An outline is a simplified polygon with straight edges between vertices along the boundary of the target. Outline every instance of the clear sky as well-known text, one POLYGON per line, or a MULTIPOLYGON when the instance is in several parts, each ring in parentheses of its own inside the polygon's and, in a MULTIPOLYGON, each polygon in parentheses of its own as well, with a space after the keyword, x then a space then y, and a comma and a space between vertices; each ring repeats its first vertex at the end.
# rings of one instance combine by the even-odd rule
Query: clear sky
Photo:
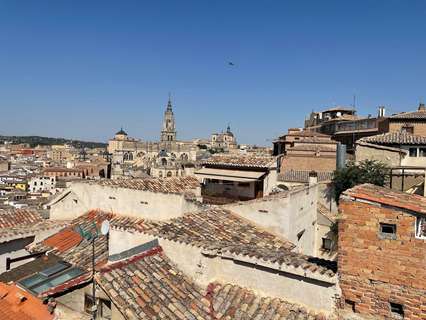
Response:
POLYGON ((171 90, 179 139, 207 137, 212 133, 224 129, 229 122, 240 143, 270 144, 270 140, 290 127, 301 126, 306 115, 312 110, 334 105, 350 105, 356 93, 359 114, 376 114, 378 105, 383 104, 392 112, 413 110, 426 95, 426 0, 365 0, 307 1, 301 0, 213 1, 195 0, 155 1, 1 0, 0 8, 0 134, 29 135, 29 134, 105 141, 123 126, 129 135, 147 140, 158 139, 168 94, 171 90), (228 66, 230 60, 236 66, 228 66))

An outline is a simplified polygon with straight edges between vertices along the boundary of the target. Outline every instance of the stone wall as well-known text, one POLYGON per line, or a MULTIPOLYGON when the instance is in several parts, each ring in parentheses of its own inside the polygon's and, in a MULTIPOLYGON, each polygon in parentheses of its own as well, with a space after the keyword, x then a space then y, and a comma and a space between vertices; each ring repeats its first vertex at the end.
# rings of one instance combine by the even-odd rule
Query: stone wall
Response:
POLYGON ((404 155, 400 152, 395 150, 395 151, 388 150, 381 148, 377 148, 370 146, 365 145, 357 144, 355 153, 356 161, 359 162, 365 160, 375 160, 380 161, 384 163, 389 166, 401 166, 401 160, 404 155))
POLYGON ((308 155, 304 156, 288 155, 283 157, 282 158, 281 167, 281 171, 296 170, 305 170, 309 171, 313 170, 318 171, 334 171, 336 168, 336 156, 310 156, 308 155))
POLYGON ((344 299, 355 304, 355 311, 364 314, 374 315, 380 318, 391 318, 390 302, 403 305, 405 319, 426 319, 426 263, 426 240, 415 238, 415 225, 416 217, 404 211, 372 204, 343 199, 340 201, 341 219, 339 223, 339 253, 338 260, 341 288, 344 299), (386 239, 379 235, 379 223, 397 224, 396 240, 386 239))
POLYGON ((398 121, 392 120, 389 124, 389 132, 397 132, 401 131, 402 127, 406 126, 407 124, 409 125, 413 125, 414 130, 413 134, 418 135, 426 135, 426 122, 418 122, 407 119, 409 121, 398 121))

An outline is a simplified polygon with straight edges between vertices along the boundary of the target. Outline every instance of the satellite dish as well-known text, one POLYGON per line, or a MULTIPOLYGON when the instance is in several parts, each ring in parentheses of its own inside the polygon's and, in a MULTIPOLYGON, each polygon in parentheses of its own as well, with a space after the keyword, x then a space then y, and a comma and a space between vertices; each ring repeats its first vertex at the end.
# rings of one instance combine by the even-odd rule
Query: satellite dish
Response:
POLYGON ((107 235, 109 233, 110 225, 109 221, 108 220, 104 220, 101 225, 101 232, 103 235, 107 235))

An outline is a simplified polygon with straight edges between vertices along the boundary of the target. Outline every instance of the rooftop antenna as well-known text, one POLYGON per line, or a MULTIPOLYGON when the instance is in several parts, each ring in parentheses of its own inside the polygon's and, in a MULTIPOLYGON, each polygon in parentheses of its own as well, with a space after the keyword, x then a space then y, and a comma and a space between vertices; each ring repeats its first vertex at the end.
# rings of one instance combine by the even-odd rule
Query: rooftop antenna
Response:
MULTIPOLYGON (((354 125, 352 137, 352 150, 354 153, 355 155, 355 127, 357 124, 354 118, 354 125)), ((353 106, 352 104, 353 110, 353 114, 355 117, 356 107, 356 94, 354 94, 353 97, 353 106)))

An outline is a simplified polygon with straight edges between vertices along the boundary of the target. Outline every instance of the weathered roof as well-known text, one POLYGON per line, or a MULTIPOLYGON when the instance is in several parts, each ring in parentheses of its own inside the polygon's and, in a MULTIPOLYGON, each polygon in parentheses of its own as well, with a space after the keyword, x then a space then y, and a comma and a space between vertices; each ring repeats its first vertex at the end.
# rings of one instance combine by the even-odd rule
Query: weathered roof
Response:
POLYGON ((181 217, 165 221, 137 221, 121 223, 113 222, 111 226, 115 228, 135 231, 176 242, 184 243, 201 248, 215 255, 247 260, 263 260, 278 265, 285 265, 303 269, 333 277, 335 273, 335 268, 322 261, 291 251, 295 248, 294 244, 283 238, 274 235, 269 232, 258 227, 228 210, 220 208, 214 208, 188 213, 181 217))
POLYGON ((22 290, 15 285, 7 285, 3 283, 0 283, 0 319, 5 320, 47 320, 54 319, 54 315, 48 311, 48 307, 40 300, 34 297, 26 291, 22 290))
POLYGON ((202 162, 202 164, 209 165, 231 166, 234 167, 245 167, 264 168, 268 168, 275 165, 275 157, 268 156, 238 155, 239 156, 233 155, 215 155, 202 162))
POLYGON ((415 212, 425 214, 426 216, 426 198, 422 196, 414 194, 410 194, 383 187, 378 186, 370 184, 362 184, 347 190, 343 193, 343 196, 348 196, 357 199, 361 199, 382 204, 415 212))
POLYGON ((418 110, 409 112, 404 112, 393 115, 389 117, 391 121, 392 120, 400 120, 398 119, 405 120, 411 119, 414 120, 421 120, 426 119, 426 112, 424 104, 420 103, 419 106, 418 110))
POLYGON ((0 230, 4 228, 9 228, 18 226, 31 225, 35 223, 43 221, 42 216, 37 212, 32 210, 22 209, 14 209, 6 210, 0 209, 0 230))
POLYGON ((109 179, 105 179, 93 181, 86 180, 81 183, 86 183, 99 185, 108 187, 119 188, 123 188, 146 191, 165 193, 184 193, 195 189, 200 186, 198 179, 192 176, 188 176, 184 177, 157 178, 153 178, 145 179, 146 178, 138 179, 119 179, 113 180, 109 179))
MULTIPOLYGON (((92 241, 81 237, 79 229, 83 232, 95 232, 95 225, 97 229, 104 220, 114 218, 111 214, 98 211, 91 211, 75 219, 70 222, 68 227, 65 228, 35 245, 29 247, 30 252, 35 252, 52 250, 52 252, 66 261, 72 264, 80 267, 86 270, 91 270, 92 252, 92 241)), ((107 237, 99 234, 95 241, 95 260, 96 264, 104 263, 107 259, 108 255, 108 246, 107 237)))
POLYGON ((150 250, 119 262, 104 266, 95 278, 126 319, 143 319, 147 318, 166 319, 270 319, 289 319, 293 315, 300 319, 315 319, 315 314, 308 314, 307 310, 297 305, 278 299, 257 296, 253 291, 230 284, 211 283, 206 289, 199 287, 167 258, 159 246, 150 250))
MULTIPOLYGON (((281 172, 278 176, 278 181, 285 182, 289 182, 308 183, 309 181, 309 175, 310 171, 304 170, 288 170, 281 172)), ((334 173, 331 171, 328 171, 324 172, 317 172, 318 182, 322 182, 331 181, 332 178, 334 173)))
POLYGON ((32 224, 19 225, 17 226, 4 228, 0 229, 0 242, 5 241, 9 241, 13 239, 25 237, 37 234, 37 233, 50 230, 58 229, 65 227, 68 223, 67 221, 41 220, 43 221, 36 222, 32 224))
POLYGON ((397 145, 401 144, 410 145, 426 145, 426 136, 416 135, 405 132, 397 132, 392 132, 371 136, 360 139, 360 141, 376 144, 387 145, 397 145))

